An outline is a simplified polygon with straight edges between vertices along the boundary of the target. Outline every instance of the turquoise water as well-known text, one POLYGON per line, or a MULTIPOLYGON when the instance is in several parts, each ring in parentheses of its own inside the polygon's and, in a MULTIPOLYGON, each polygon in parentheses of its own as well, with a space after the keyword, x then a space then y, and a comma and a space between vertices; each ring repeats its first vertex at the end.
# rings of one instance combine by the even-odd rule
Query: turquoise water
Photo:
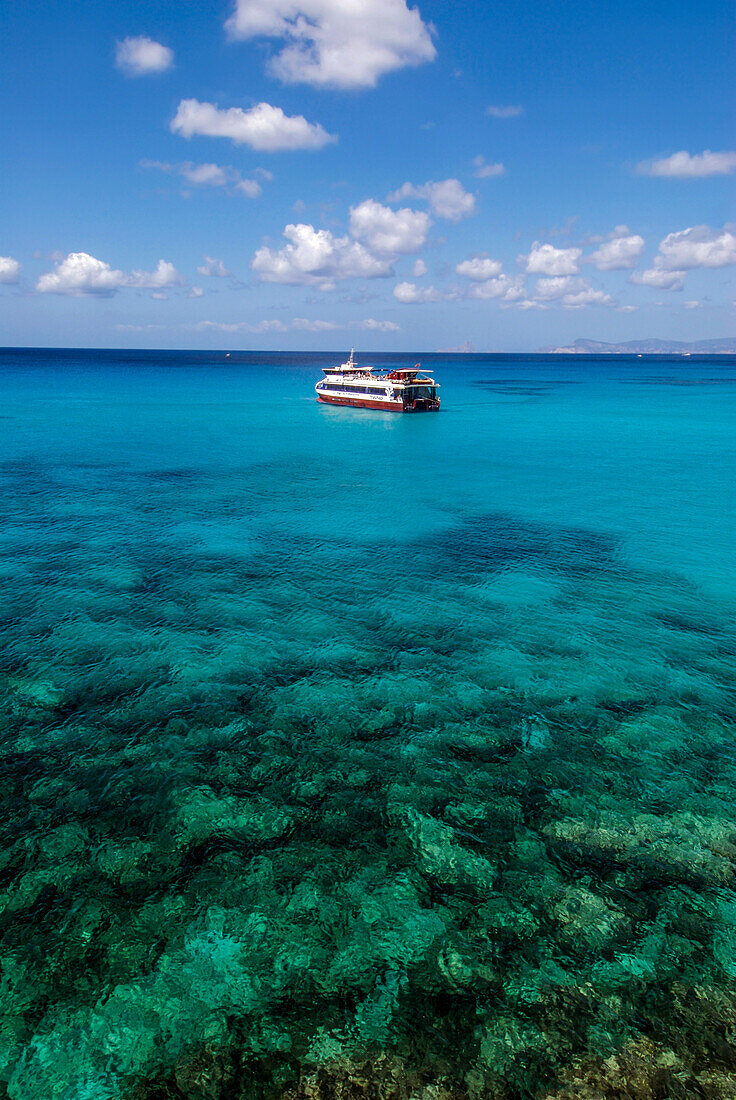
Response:
POLYGON ((736 897, 735 592, 736 361, 425 356, 443 386, 440 415, 404 416, 318 406, 312 389, 330 355, 1 352, 0 488, 2 842, 0 846, 0 1086, 12 1100, 277 1095, 314 1072, 348 1073, 368 1057, 404 1079, 477 1097, 541 1097, 622 1051, 644 1050, 688 1095, 735 1062, 736 897))

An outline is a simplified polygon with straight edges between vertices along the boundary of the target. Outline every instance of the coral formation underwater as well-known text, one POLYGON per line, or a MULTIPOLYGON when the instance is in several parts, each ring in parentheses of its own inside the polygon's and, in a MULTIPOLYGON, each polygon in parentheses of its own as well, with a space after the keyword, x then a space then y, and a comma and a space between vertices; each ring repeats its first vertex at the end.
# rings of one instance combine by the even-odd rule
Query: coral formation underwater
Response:
POLYGON ((728 608, 671 571, 631 567, 613 535, 559 523, 528 522, 503 511, 448 517, 442 530, 360 539, 349 531, 321 538, 280 521, 309 507, 312 471, 269 481, 268 502, 255 514, 257 464, 233 474, 17 462, 4 466, 1 533, 4 594, 0 632, 2 807, 0 857, 0 1094, 12 1100, 232 1100, 257 1096, 285 1100, 588 1100, 736 1096, 736 744, 734 738, 734 620, 728 608))

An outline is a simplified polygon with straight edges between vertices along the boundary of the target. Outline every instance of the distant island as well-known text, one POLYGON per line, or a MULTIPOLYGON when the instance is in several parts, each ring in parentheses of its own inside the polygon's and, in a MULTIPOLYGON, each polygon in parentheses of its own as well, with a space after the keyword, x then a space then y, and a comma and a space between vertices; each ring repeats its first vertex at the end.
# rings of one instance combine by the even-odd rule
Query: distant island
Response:
POLYGON ((642 340, 636 340, 620 343, 612 343, 578 338, 571 346, 551 346, 540 349, 541 353, 577 354, 736 354, 736 337, 690 342, 669 341, 654 338, 642 340))

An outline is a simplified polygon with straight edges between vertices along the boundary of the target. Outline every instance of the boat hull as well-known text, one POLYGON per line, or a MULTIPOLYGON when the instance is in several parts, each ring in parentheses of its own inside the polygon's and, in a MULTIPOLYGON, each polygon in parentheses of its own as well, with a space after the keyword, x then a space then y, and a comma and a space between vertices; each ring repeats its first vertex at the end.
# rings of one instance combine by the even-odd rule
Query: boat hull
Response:
POLYGON ((404 413, 435 411, 439 411, 439 403, 434 407, 405 407, 403 402, 391 401, 367 400, 356 397, 329 395, 320 393, 316 396, 318 401, 332 405, 347 407, 362 408, 371 410, 404 413))

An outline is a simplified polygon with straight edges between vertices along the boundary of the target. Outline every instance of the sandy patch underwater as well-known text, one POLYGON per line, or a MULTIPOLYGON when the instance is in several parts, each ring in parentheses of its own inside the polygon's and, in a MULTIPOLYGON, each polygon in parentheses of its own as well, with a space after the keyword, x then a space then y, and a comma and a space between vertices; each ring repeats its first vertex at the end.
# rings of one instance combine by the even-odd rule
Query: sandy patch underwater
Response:
POLYGON ((729 495, 728 397, 703 398, 690 421, 651 382, 635 387, 592 363, 562 385, 541 366, 492 363, 446 366, 446 414, 372 423, 301 400, 315 363, 273 369, 272 388, 283 418, 253 407, 264 372, 240 364, 222 371, 175 360, 128 364, 102 355, 99 361, 57 361, 7 366, 9 430, 2 445, 0 654, 2 797, 0 860, 0 1085, 12 1100, 208 1097, 349 1092, 515 1097, 605 1095, 625 1078, 633 1096, 731 1095, 736 1017, 736 778, 733 602, 727 598, 731 528, 717 508, 729 495))

